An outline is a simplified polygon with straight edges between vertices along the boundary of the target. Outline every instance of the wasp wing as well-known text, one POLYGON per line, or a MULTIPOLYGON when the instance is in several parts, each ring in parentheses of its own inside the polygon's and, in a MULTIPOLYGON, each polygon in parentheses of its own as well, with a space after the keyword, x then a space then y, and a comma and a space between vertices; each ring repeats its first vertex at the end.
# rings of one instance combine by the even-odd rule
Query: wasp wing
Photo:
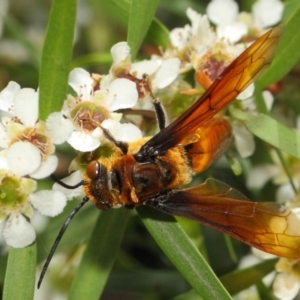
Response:
POLYGON ((300 236, 299 232, 300 224, 300 219, 288 209, 278 203, 268 202, 263 202, 259 203, 250 201, 239 192, 223 183, 213 179, 208 179, 206 182, 193 188, 178 190, 172 190, 164 194, 160 194, 146 200, 146 204, 156 209, 172 215, 176 215, 195 220, 216 229, 228 234, 237 239, 249 245, 259 249, 276 255, 294 258, 300 258, 300 236))
POLYGON ((141 148, 137 156, 145 157, 149 156, 162 155, 170 148, 178 145, 185 136, 194 132, 199 127, 228 105, 234 99, 259 76, 264 69, 269 65, 273 56, 282 30, 282 26, 278 26, 269 31, 258 39, 238 57, 234 60, 214 82, 206 92, 184 113, 167 127, 162 130, 146 143, 141 148))

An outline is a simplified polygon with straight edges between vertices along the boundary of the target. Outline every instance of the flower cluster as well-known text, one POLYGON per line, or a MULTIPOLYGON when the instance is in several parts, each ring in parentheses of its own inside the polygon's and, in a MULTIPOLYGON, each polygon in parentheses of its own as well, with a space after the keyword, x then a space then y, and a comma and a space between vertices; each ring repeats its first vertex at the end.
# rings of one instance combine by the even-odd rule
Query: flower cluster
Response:
POLYGON ((26 88, 21 89, 19 85, 14 82, 10 82, 6 88, 0 94, 0 109, 1 113, 0 134, 0 172, 1 190, 0 213, 0 221, 7 220, 3 231, 3 235, 8 245, 15 247, 24 247, 32 243, 35 238, 35 232, 31 224, 27 219, 33 218, 34 212, 33 208, 37 209, 41 214, 48 216, 55 216, 61 213, 66 203, 66 198, 64 194, 57 191, 41 190, 37 191, 37 183, 35 179, 41 179, 46 177, 55 171, 58 161, 56 156, 54 155, 55 149, 51 135, 46 126, 45 122, 38 120, 38 92, 32 89, 26 88))

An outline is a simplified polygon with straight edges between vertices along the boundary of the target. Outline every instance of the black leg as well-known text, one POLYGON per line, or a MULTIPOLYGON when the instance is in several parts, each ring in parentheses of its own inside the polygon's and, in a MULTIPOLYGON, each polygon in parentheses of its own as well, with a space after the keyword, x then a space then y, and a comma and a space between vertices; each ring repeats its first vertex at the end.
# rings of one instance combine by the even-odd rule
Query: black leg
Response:
POLYGON ((157 119, 158 125, 160 129, 161 130, 165 128, 165 121, 166 123, 165 113, 163 109, 160 101, 156 98, 154 96, 151 90, 149 83, 148 75, 146 74, 143 75, 144 83, 147 87, 147 89, 149 92, 150 96, 152 99, 152 103, 153 103, 157 119))
POLYGON ((153 103, 156 114, 157 120, 160 130, 164 129, 165 127, 165 121, 166 121, 165 117, 165 113, 162 107, 161 102, 157 99, 153 99, 153 103))
POLYGON ((100 127, 103 131, 106 138, 116 145, 117 147, 121 149, 121 151, 125 154, 127 154, 128 150, 128 144, 126 142, 118 141, 114 138, 108 130, 101 126, 100 127))

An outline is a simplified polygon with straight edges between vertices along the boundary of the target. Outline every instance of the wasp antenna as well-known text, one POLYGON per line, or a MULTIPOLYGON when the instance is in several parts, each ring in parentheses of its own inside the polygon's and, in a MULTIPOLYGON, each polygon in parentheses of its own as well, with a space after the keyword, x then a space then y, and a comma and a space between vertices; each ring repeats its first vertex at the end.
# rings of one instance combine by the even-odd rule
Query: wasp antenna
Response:
POLYGON ((58 234, 48 256, 44 265, 41 273, 39 279, 37 286, 38 288, 40 287, 43 280, 45 274, 47 270, 52 258, 61 239, 70 222, 75 215, 82 207, 85 203, 89 201, 89 199, 88 197, 84 197, 82 201, 71 213, 66 220, 64 224, 58 234))
POLYGON ((69 189, 75 189, 85 184, 85 181, 83 180, 73 186, 67 184, 60 180, 53 174, 51 174, 51 178, 54 179, 52 180, 59 184, 63 187, 69 189))

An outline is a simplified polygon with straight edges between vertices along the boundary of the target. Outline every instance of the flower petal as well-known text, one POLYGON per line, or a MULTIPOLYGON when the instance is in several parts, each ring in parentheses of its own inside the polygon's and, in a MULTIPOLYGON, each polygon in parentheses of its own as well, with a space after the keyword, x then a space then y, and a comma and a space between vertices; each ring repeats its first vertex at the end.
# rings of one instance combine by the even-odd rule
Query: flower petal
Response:
POLYGON ((235 1, 231 0, 213 0, 208 4, 206 12, 209 19, 214 23, 218 25, 223 24, 227 24, 235 21, 238 15, 238 11, 239 11, 238 5, 235 1))
POLYGON ((254 22, 255 26, 264 28, 277 24, 281 19, 283 14, 284 8, 284 4, 279 0, 259 0, 254 3, 252 7, 252 11, 254 19, 254 22))
POLYGON ((15 96, 15 100, 14 98, 15 105, 13 109, 13 113, 19 118, 24 125, 29 126, 34 126, 38 119, 38 91, 37 93, 34 89, 26 88, 22 88, 15 96))
POLYGON ((64 193, 63 193, 59 191, 41 190, 29 196, 30 201, 34 208, 38 210, 42 215, 53 217, 61 213, 66 205, 67 199, 64 193))
POLYGON ((15 248, 21 248, 25 247, 29 245, 34 241, 36 236, 35 233, 33 226, 28 222, 27 221, 23 215, 19 214, 17 215, 11 214, 7 222, 3 231, 3 235, 5 239, 7 244, 15 248))
POLYGON ((127 124, 122 124, 114 120, 109 119, 111 120, 106 120, 102 122, 102 126, 108 130, 113 136, 116 140, 118 140, 126 142, 131 142, 136 140, 142 138, 142 134, 139 128, 134 125, 129 123, 127 124))
MULTIPOLYGON (((58 191, 59 191, 65 194, 68 200, 69 200, 75 197, 82 195, 83 191, 83 187, 82 186, 78 187, 75 189, 69 189, 65 188, 58 183, 55 183, 53 186, 53 190, 58 191)), ((80 171, 75 171, 69 176, 61 180, 63 182, 71 186, 73 186, 77 184, 83 180, 82 175, 80 171)))
POLYGON ((282 300, 290 300, 294 299, 297 294, 299 293, 300 287, 300 283, 298 278, 288 273, 282 272, 284 273, 279 273, 276 277, 273 284, 273 291, 275 296, 282 300))
POLYGON ((28 142, 24 141, 19 141, 14 143, 11 147, 7 149, 7 160, 9 168, 11 171, 20 176, 24 176, 29 174, 35 171, 39 166, 41 162, 41 154, 37 147, 28 142))
POLYGON ((73 126, 72 122, 68 119, 64 118, 62 114, 59 112, 54 112, 49 115, 46 121, 46 125, 50 135, 54 144, 61 144, 67 140, 71 135, 73 131, 73 126))
POLYGON ((231 43, 235 43, 239 41, 240 41, 241 38, 248 33, 248 28, 246 24, 242 22, 241 22, 236 21, 229 24, 219 25, 217 28, 217 33, 219 38, 224 38, 231 42, 231 43))
POLYGON ((274 98, 273 94, 270 91, 266 90, 262 92, 263 98, 265 103, 268 110, 269 111, 270 111, 272 107, 274 102, 274 98))
POLYGON ((138 98, 138 94, 137 90, 136 85, 135 83, 127 79, 123 78, 119 78, 115 80, 110 84, 110 85, 108 94, 106 98, 106 104, 109 110, 113 111, 124 108, 129 108, 133 106, 137 103, 138 98))
POLYGON ((6 129, 3 124, 0 124, 0 148, 7 148, 9 144, 10 140, 9 136, 6 130, 6 129))
POLYGON ((9 170, 9 168, 6 156, 6 151, 4 150, 2 151, 0 151, 0 171, 1 169, 4 170, 9 170))
POLYGON ((248 172, 246 180, 246 186, 250 189, 260 189, 270 180, 279 174, 279 170, 278 169, 275 165, 269 164, 262 164, 260 165, 255 167, 248 172))
POLYGON ((35 179, 41 179, 46 177, 53 173, 56 170, 58 162, 58 158, 54 155, 51 155, 47 157, 46 160, 42 162, 38 169, 30 174, 31 177, 35 179))
POLYGON ((89 100, 93 89, 93 80, 90 75, 87 71, 81 68, 75 68, 70 72, 69 77, 69 84, 77 94, 82 100, 89 100))
POLYGON ((153 86, 157 88, 162 89, 164 88, 173 82, 177 77, 179 73, 180 67, 180 60, 177 58, 171 58, 163 61, 161 66, 156 73, 152 82, 153 86))
POLYGON ((179 50, 183 49, 187 44, 191 36, 191 28, 189 25, 185 25, 185 27, 183 28, 176 28, 171 31, 169 35, 170 41, 173 46, 179 48, 179 50))
POLYGON ((253 94, 255 89, 254 83, 251 84, 242 92, 237 96, 237 99, 242 100, 247 99, 251 97, 252 97, 253 94))
POLYGON ((67 142, 75 149, 82 152, 87 152, 92 151, 99 147, 100 145, 100 141, 97 139, 93 138, 93 136, 92 135, 82 131, 74 131, 71 135, 67 142))
POLYGON ((252 155, 255 149, 255 144, 253 136, 246 128, 245 126, 241 126, 241 124, 237 123, 233 123, 232 125, 234 139, 236 147, 238 151, 242 158, 248 157, 252 155))
POLYGON ((289 202, 294 200, 296 198, 296 194, 293 188, 290 183, 291 182, 289 182, 282 184, 277 190, 275 196, 275 198, 278 203, 285 204, 289 202))
POLYGON ((145 60, 132 64, 130 71, 130 73, 137 77, 137 78, 142 79, 143 75, 146 74, 150 76, 157 71, 160 65, 159 61, 157 59, 153 59, 151 60, 145 60))
POLYGON ((130 54, 130 48, 127 42, 119 42, 112 47, 110 51, 114 62, 114 64, 118 64, 125 60, 130 54))
POLYGON ((12 108, 13 110, 14 98, 15 94, 20 91, 20 85, 15 82, 11 81, 10 81, 6 87, 1 91, 0 96, 0 110, 2 110, 7 112, 11 112, 12 108))

